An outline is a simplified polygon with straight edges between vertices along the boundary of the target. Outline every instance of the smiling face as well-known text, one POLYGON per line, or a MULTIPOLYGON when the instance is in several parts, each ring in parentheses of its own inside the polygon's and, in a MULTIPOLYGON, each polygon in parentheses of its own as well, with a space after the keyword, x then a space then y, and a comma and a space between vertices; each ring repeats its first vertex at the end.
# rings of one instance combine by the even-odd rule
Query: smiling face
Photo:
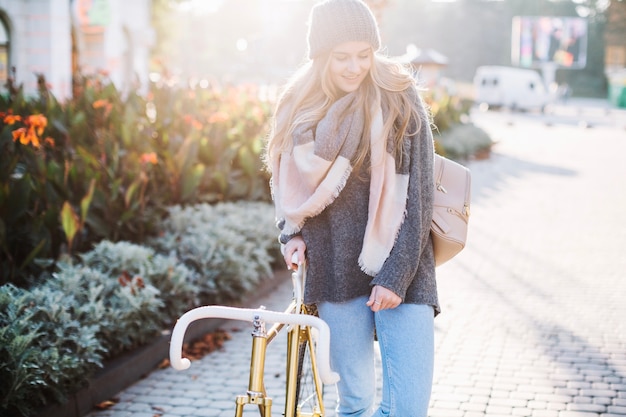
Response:
POLYGON ((370 44, 366 42, 344 42, 335 47, 330 53, 328 69, 330 78, 334 86, 339 90, 345 93, 356 91, 366 77, 367 77, 372 64, 372 48, 370 44))

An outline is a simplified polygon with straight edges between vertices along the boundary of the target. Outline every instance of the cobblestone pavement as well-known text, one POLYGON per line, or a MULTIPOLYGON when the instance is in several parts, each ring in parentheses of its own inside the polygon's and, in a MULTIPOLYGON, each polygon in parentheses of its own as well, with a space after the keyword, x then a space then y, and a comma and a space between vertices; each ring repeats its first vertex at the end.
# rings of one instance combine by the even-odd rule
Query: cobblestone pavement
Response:
MULTIPOLYGON (((549 117, 488 112, 475 114, 472 119, 498 141, 489 159, 468 163, 473 173, 473 200, 468 246, 456 259, 439 268, 438 279, 443 312, 436 320, 436 371, 429 416, 434 417, 528 416, 533 417, 609 417, 626 415, 626 177, 626 120, 623 113, 596 109, 557 113, 549 117)), ((247 323, 234 322, 226 327, 234 335, 221 352, 212 353, 185 371, 157 370, 118 395, 120 402, 109 410, 90 413, 89 417, 234 416, 233 396, 245 392, 248 377, 250 337, 247 323)), ((274 398, 274 413, 281 416, 284 348, 275 345, 269 352, 266 368, 268 391, 274 398)), ((285 281, 272 296, 259 302, 280 311, 291 295, 290 281, 285 281)), ((336 398, 332 387, 327 387, 327 406, 331 409, 336 398)), ((255 409, 249 409, 245 416, 259 415, 255 409)))

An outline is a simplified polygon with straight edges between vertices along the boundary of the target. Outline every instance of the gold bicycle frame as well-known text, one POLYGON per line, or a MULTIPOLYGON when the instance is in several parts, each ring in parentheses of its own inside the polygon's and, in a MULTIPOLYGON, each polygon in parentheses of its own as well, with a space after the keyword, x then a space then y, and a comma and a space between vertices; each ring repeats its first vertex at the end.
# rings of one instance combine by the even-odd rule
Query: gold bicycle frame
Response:
POLYGON ((313 339, 310 326, 295 326, 288 332, 287 378, 286 396, 285 407, 285 417, 323 417, 325 413, 322 396, 323 386, 318 373, 316 359, 313 349, 313 339), (298 362, 300 341, 307 339, 310 350, 310 354, 311 366, 314 379, 315 393, 317 397, 317 402, 319 406, 314 409, 312 413, 305 413, 298 409, 296 415, 293 414, 296 407, 296 398, 298 371, 298 362))
MULTIPOLYGON (((313 337, 310 326, 292 325, 288 331, 287 340, 287 353, 285 403, 284 417, 324 417, 325 413, 322 395, 323 385, 318 373, 316 359, 313 347, 313 337), (314 409, 312 413, 306 413, 296 410, 296 392, 297 388, 299 348, 300 342, 305 339, 309 342, 311 366, 314 379, 315 392, 319 406, 314 409)), ((235 417, 242 417, 244 405, 258 405, 261 417, 271 417, 272 398, 267 396, 264 383, 265 357, 268 345, 286 325, 278 322, 266 333, 264 322, 256 319, 253 323, 254 328, 252 332, 252 348, 248 389, 246 394, 236 396, 236 404, 235 417)), ((285 312, 294 314, 297 307, 294 300, 285 312)))
POLYGON ((327 324, 307 311, 307 307, 302 303, 302 291, 305 273, 305 267, 292 274, 294 285, 294 299, 283 313, 267 310, 263 307, 252 309, 213 305, 194 308, 181 316, 174 327, 170 342, 170 363, 173 368, 179 370, 189 369, 190 360, 181 356, 185 332, 190 323, 196 320, 206 318, 222 318, 252 322, 253 326, 248 388, 245 394, 235 396, 235 417, 243 417, 243 410, 245 405, 256 405, 262 417, 271 417, 272 399, 267 396, 264 379, 266 354, 269 343, 288 325, 285 400, 284 417, 324 417, 325 412, 322 399, 323 383, 334 384, 339 380, 339 375, 331 370, 329 358, 330 332, 327 324), (296 403, 299 386, 299 361, 302 353, 310 360, 310 374, 306 381, 312 380, 312 386, 306 398, 316 400, 313 410, 303 411, 296 403), (267 332, 265 328, 265 320, 275 323, 267 332), (313 334, 314 328, 319 334, 313 334), (303 347, 308 346, 308 351, 303 347))

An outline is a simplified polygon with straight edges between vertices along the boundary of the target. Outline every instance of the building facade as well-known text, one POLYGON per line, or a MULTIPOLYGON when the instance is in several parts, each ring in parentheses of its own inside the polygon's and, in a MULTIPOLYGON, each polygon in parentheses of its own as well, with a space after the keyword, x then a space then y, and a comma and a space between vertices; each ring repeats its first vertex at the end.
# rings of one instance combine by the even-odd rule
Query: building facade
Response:
POLYGON ((104 71, 120 91, 127 91, 130 87, 146 88, 148 81, 149 54, 155 38, 151 23, 151 0, 0 0, 0 83, 3 89, 9 76, 13 77, 16 83, 24 85, 25 94, 33 94, 37 87, 37 75, 42 74, 56 98, 62 100, 72 96, 72 77, 75 72, 87 74, 104 71))

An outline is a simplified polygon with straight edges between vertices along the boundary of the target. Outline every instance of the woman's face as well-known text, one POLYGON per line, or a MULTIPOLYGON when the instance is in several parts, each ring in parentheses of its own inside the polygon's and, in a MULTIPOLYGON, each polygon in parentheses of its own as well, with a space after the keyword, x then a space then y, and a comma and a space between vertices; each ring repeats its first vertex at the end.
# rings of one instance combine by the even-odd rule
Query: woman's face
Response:
POLYGON ((335 47, 330 54, 328 67, 330 78, 335 87, 345 93, 356 91, 368 74, 372 63, 372 48, 370 44, 366 42, 344 42, 335 47))

